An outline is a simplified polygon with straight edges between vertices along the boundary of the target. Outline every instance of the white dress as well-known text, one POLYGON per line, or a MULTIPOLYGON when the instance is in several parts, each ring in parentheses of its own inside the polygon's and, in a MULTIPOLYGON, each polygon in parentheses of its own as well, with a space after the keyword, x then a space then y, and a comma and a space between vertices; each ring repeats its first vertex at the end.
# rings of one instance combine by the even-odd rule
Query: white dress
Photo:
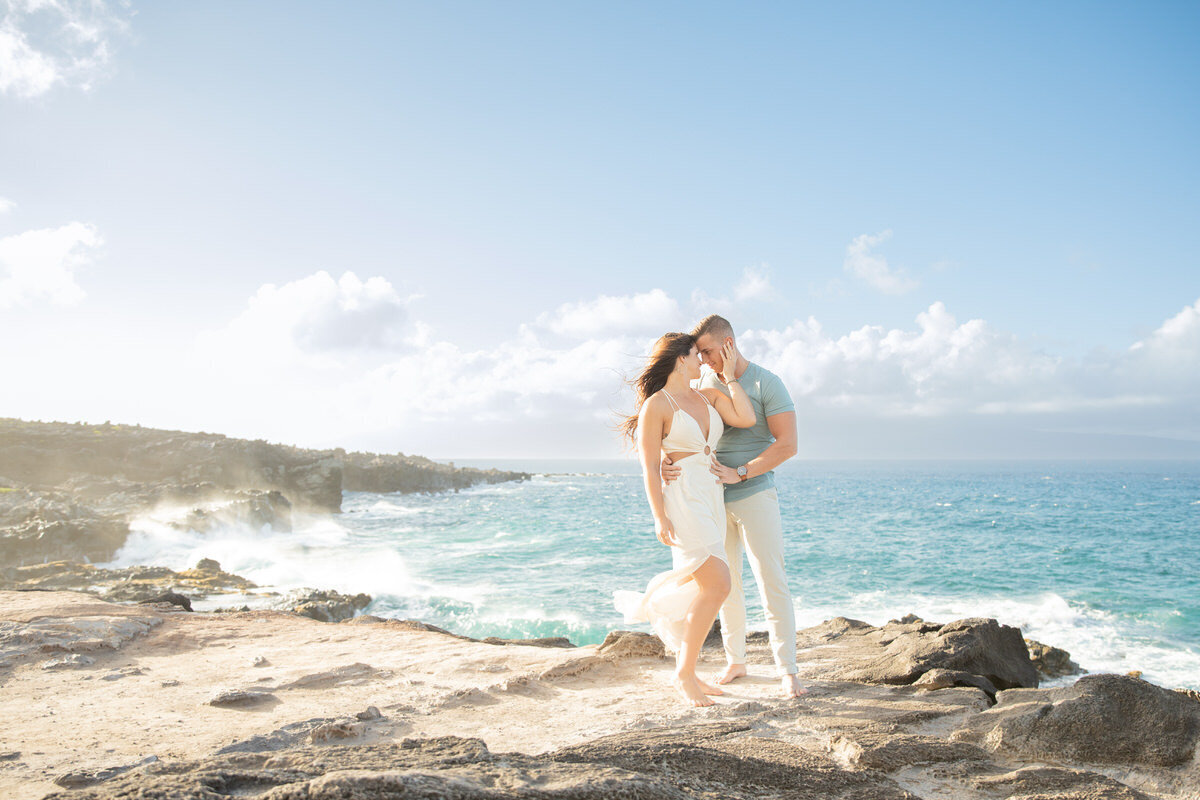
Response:
POLYGON ((674 407, 670 431, 661 444, 665 452, 693 452, 675 462, 682 470, 680 477, 663 487, 665 511, 674 528, 679 545, 671 547, 672 569, 653 576, 644 592, 614 590, 614 605, 623 615, 626 623, 649 622, 670 653, 678 653, 682 641, 686 612, 698 595, 698 584, 688 577, 712 555, 728 564, 725 552, 726 519, 723 486, 709 470, 711 455, 723 431, 723 422, 713 406, 707 403, 709 423, 707 439, 694 417, 681 409, 671 396, 664 392, 674 407))

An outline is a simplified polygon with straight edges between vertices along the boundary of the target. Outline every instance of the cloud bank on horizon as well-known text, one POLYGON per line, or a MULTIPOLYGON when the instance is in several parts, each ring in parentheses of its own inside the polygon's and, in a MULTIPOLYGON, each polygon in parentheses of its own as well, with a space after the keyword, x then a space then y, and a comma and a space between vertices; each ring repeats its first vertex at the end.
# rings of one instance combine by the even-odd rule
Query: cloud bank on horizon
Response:
MULTIPOLYGON (((1200 441, 1200 298, 1158 324, 1151 334, 1116 352, 1097 348, 1081 359, 1048 353, 980 319, 961 320, 941 301, 934 302, 906 329, 867 324, 846 332, 828 332, 814 314, 776 328, 755 325, 756 310, 779 299, 765 267, 755 267, 715 297, 699 287, 687 293, 660 289, 564 302, 504 335, 468 346, 449 340, 443 321, 422 318, 420 295, 403 295, 384 277, 320 271, 282 285, 263 284, 235 317, 196 334, 193 353, 174 362, 156 358, 159 368, 110 393, 104 415, 119 421, 165 424, 313 445, 370 447, 451 456, 615 456, 621 449, 611 424, 633 405, 626 379, 636 374, 656 338, 667 330, 685 330, 714 311, 732 319, 744 355, 779 374, 794 395, 810 456, 994 455, 970 431, 1002 423, 999 436, 1053 430, 1137 437, 1163 437, 1183 447, 1161 453, 1185 454, 1200 441), (936 441, 942 421, 947 441, 936 441)), ((75 275, 101 240, 95 225, 73 222, 54 229, 32 230, 0 238, 0 308, 77 305, 86 301, 75 275)), ((48 380, 28 385, 17 405, 32 418, 65 389, 48 380)), ((904 280, 882 263, 860 269, 882 293, 895 290, 904 280)), ((874 258, 867 251, 881 237, 862 234, 847 247, 847 262, 874 258)), ((1073 454, 1061 444, 1033 454, 1073 454)), ((95 420, 85 405, 76 405, 78 417, 95 420)))
MULTIPOLYGON (((397 442, 410 441, 414 433, 450 455, 473 455, 471 436, 491 455, 612 454, 616 445, 603 446, 615 413, 631 409, 632 395, 622 380, 635 374, 656 337, 667 330, 686 330, 706 314, 718 311, 732 319, 744 354, 782 376, 797 403, 802 431, 818 420, 839 429, 814 455, 834 457, 842 453, 870 455, 871 442, 855 441, 854 429, 865 421, 899 429, 914 422, 924 437, 942 420, 951 420, 955 437, 972 418, 987 427, 1003 420, 1032 432, 1043 429, 1169 438, 1200 445, 1200 424, 1195 416, 1200 390, 1200 298, 1157 326, 1153 333, 1120 351, 1095 350, 1082 359, 1047 353, 981 319, 959 320, 940 300, 918 315, 911 330, 868 325, 843 333, 828 333, 814 315, 778 329, 754 326, 755 305, 772 296, 769 281, 761 270, 749 270, 720 298, 697 291, 677 297, 663 289, 563 303, 506 337, 467 348, 438 337, 437 325, 420 320, 412 299, 402 297, 381 277, 362 282, 351 272, 336 279, 323 272, 280 287, 263 287, 241 315, 225 327, 202 335, 197 347, 223 380, 301 396, 330 416, 323 439, 360 441, 394 430, 397 442), (362 285, 375 282, 375 302, 390 309, 409 308, 410 314, 376 315, 360 299, 362 285), (292 296, 283 315, 258 300, 263 296, 292 296), (358 342, 331 360, 327 342, 358 342), (541 435, 528 439, 544 423, 541 435)), ((313 423, 306 410, 292 421, 297 431, 313 423)), ((879 455, 899 456, 892 441, 882 441, 879 455)), ((928 452, 945 456, 955 450, 934 442, 928 452)), ((262 416, 280 413, 263 406, 262 416)))

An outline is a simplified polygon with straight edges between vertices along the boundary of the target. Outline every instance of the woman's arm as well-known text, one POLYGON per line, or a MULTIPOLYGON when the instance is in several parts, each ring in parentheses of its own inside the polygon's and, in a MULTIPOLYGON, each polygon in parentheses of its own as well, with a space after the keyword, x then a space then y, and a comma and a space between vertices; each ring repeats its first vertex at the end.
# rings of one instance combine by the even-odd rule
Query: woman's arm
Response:
POLYGON ((724 423, 733 427, 745 428, 752 427, 756 421, 756 415, 751 401, 744 389, 739 382, 735 381, 729 384, 731 397, 714 388, 700 390, 713 404, 724 423))
POLYGON ((672 524, 666 515, 660 471, 660 457, 667 416, 662 408, 667 404, 648 397, 641 408, 637 430, 637 442, 647 498, 654 517, 657 537, 663 544, 670 545, 677 544, 672 524))
POLYGON ((725 343, 722 352, 725 368, 729 373, 723 376, 730 390, 730 397, 715 388, 700 390, 711 401, 725 424, 735 427, 744 428, 752 427, 757 420, 752 403, 745 390, 734 377, 734 370, 736 366, 737 354, 731 341, 725 343))

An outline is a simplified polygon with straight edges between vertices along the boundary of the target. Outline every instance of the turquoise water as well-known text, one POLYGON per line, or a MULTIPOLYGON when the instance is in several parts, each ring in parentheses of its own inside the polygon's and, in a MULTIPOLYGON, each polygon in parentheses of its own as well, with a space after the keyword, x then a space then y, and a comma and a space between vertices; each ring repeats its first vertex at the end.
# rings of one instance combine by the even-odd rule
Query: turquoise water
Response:
MULTIPOLYGON (((1054 463, 1042 462, 798 462, 776 473, 786 538, 785 559, 801 628, 840 614, 879 624, 912 611, 932 621, 985 615, 1022 628, 1026 636, 1065 648, 1091 672, 1142 670, 1147 679, 1169 686, 1200 686, 1200 464, 1193 462, 1054 463)), ((670 554, 656 539, 634 462, 486 462, 470 463, 540 472, 533 480, 438 495, 348 494, 341 517, 301 521, 294 534, 232 531, 202 539, 145 527, 117 561, 185 566, 204 554, 266 586, 308 585, 374 594, 368 613, 421 620, 472 636, 525 637, 563 635, 580 645, 599 642, 610 629, 627 627, 610 603, 613 589, 642 589, 651 576, 669 566, 670 554)), ((750 628, 764 628, 755 583, 745 567, 750 628)))

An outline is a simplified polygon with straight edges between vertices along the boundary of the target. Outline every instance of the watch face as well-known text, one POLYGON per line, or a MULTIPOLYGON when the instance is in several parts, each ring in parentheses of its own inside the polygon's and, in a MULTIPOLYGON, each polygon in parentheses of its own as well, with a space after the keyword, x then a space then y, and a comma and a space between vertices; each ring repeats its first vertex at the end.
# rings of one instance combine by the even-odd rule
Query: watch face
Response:
POLYGON ((745 466, 741 466, 737 468, 737 474, 741 476, 745 476, 747 472, 747 468, 745 466))

